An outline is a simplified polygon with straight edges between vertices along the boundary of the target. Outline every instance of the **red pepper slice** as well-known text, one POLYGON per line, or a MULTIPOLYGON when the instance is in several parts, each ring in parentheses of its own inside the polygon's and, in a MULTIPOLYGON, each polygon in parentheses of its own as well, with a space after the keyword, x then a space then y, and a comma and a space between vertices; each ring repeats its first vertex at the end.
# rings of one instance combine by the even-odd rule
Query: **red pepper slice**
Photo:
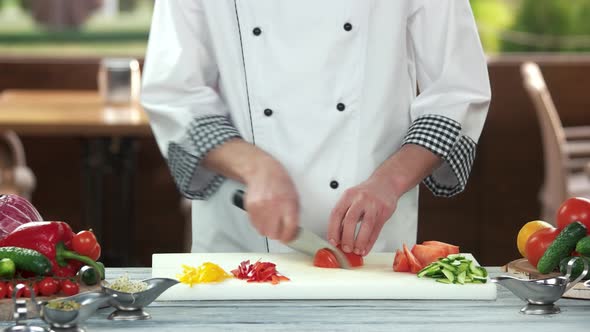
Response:
POLYGON ((235 269, 231 271, 234 276, 239 279, 243 279, 249 282, 270 282, 273 284, 277 284, 281 281, 286 281, 290 280, 290 279, 278 273, 276 269, 276 264, 269 262, 262 262, 258 261, 251 265, 249 260, 240 263, 240 265, 235 269))

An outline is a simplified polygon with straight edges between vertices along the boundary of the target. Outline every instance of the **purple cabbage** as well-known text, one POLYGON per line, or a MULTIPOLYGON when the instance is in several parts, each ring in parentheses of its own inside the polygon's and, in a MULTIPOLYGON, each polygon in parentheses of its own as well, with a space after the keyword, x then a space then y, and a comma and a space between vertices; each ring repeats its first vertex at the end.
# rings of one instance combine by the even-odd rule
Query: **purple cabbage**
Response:
POLYGON ((43 219, 34 206, 28 201, 26 199, 14 194, 4 194, 0 196, 0 239, 2 239, 8 234, 21 225, 33 221, 42 221, 43 219))

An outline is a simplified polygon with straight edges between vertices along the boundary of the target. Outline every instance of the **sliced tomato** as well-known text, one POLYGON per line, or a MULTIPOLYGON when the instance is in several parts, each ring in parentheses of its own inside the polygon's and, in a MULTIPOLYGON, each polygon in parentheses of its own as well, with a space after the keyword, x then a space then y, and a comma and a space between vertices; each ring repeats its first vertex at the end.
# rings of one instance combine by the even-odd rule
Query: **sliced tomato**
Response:
POLYGON ((364 265, 364 261, 362 256, 358 255, 353 252, 349 253, 345 253, 341 248, 339 244, 337 247, 346 257, 351 267, 359 267, 364 265))
POLYGON ((339 268, 341 267, 332 251, 326 248, 324 248, 317 251, 313 261, 314 266, 326 268, 339 268))
POLYGON ((431 263, 438 260, 439 258, 443 258, 447 256, 447 249, 444 247, 436 245, 437 246, 431 245, 432 246, 416 244, 411 250, 412 254, 416 257, 423 267, 431 263))
POLYGON ((460 252, 460 247, 458 246, 443 242, 439 241, 425 241, 421 244, 423 245, 430 246, 437 246, 442 247, 446 249, 447 253, 445 256, 447 256, 450 254, 459 254, 460 252))
POLYGON ((402 250, 397 250, 396 253, 393 264, 393 271, 398 272, 410 272, 410 268, 407 257, 406 256, 402 250))
POLYGON ((423 267, 416 257, 414 256, 408 248, 404 242, 403 247, 404 253, 407 258, 410 268, 410 272, 415 273, 419 272, 423 267))

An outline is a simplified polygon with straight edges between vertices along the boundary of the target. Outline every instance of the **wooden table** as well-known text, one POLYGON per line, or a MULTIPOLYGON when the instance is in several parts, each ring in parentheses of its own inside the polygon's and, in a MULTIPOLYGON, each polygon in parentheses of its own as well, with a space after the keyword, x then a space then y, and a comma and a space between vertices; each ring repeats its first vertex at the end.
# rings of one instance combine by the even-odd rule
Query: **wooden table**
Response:
POLYGON ((69 136, 80 137, 83 145, 83 175, 85 186, 83 195, 85 204, 83 223, 85 228, 92 228, 100 239, 102 234, 103 216, 103 202, 108 201, 118 215, 111 221, 122 231, 110 234, 113 239, 112 244, 103 247, 108 251, 104 253, 105 261, 112 265, 127 266, 131 264, 133 235, 132 229, 133 211, 133 186, 136 167, 136 157, 138 146, 137 138, 151 135, 148 119, 139 105, 129 106, 105 106, 98 91, 26 90, 5 90, 0 96, 0 130, 11 130, 22 136, 69 136), (106 199, 103 194, 104 177, 109 173, 116 177, 119 184, 117 193, 106 199))
MULTIPOLYGON (((113 308, 101 309, 85 323, 87 331, 140 331, 144 332, 157 331, 303 331, 461 331, 471 332, 476 331, 533 331, 537 332, 576 331, 585 331, 590 323, 590 301, 562 299, 556 303, 562 308, 562 313, 549 316, 528 316, 519 313, 519 309, 523 306, 523 302, 503 287, 498 286, 498 297, 496 301, 481 301, 375 300, 341 301, 328 300, 252 301, 211 301, 155 302, 146 309, 152 316, 152 320, 140 321, 112 321, 106 320, 113 308)), ((149 268, 135 268, 133 269, 107 269, 107 278, 115 278, 124 273, 128 273, 129 277, 137 280, 151 277, 151 273, 149 268)), ((487 268, 493 277, 500 274, 500 267, 487 268)), ((33 324, 44 325, 40 320, 31 320, 33 324)), ((3 322, 0 326, 9 326, 9 323, 3 322)))
POLYGON ((139 105, 133 107, 129 106, 109 107, 104 105, 98 91, 28 90, 6 90, 0 94, 0 130, 12 130, 21 135, 46 135, 94 137, 99 136, 150 136, 151 132, 147 117, 139 105))

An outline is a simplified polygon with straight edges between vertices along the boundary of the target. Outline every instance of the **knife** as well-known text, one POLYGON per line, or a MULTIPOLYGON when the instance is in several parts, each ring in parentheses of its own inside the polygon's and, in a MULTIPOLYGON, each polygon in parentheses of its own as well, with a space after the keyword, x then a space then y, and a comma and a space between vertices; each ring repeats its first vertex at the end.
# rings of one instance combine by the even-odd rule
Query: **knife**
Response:
MULTIPOLYGON (((316 234, 300 226, 298 226, 296 237, 286 245, 295 250, 309 256, 314 257, 318 250, 325 248, 331 250, 341 267, 345 269, 350 269, 350 265, 345 255, 338 249, 316 234)), ((245 211, 244 200, 245 192, 242 190, 236 190, 232 199, 233 204, 239 208, 245 211)))

